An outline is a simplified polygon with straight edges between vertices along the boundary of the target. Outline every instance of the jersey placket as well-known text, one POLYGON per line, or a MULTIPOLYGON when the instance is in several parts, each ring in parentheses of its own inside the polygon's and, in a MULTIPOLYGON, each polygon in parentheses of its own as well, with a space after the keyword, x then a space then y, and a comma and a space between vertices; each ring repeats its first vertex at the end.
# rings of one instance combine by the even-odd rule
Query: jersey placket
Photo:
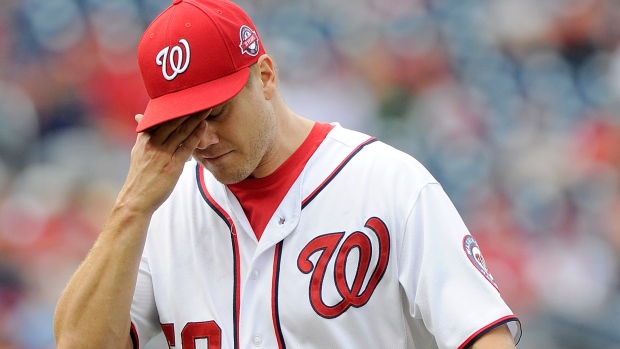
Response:
POLYGON ((274 261, 276 257, 277 246, 285 237, 291 233, 297 224, 300 215, 299 186, 294 184, 293 188, 285 198, 274 214, 267 226, 258 244, 242 209, 232 194, 228 195, 239 237, 239 247, 242 261, 241 266, 241 298, 239 320, 239 341, 242 348, 254 347, 259 348, 278 348, 278 342, 276 336, 274 310, 274 288, 274 261))

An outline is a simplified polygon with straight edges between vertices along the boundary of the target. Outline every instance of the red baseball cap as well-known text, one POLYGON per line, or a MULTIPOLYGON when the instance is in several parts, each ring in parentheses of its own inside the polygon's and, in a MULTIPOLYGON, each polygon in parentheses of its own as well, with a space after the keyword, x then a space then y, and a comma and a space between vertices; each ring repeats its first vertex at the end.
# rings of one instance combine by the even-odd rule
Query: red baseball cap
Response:
POLYGON ((247 81, 250 73, 249 66, 255 63, 264 52, 254 25, 250 18, 239 6, 228 0, 175 0, 147 28, 138 44, 138 62, 144 83, 150 100, 136 130, 140 132, 167 121, 204 110, 223 103, 236 95, 243 87, 247 81))

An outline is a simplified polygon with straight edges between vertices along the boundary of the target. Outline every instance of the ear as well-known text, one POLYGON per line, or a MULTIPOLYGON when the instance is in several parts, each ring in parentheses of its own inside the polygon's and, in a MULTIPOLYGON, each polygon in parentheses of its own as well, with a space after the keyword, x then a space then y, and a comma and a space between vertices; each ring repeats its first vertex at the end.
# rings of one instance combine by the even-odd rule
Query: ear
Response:
POLYGON ((265 97, 265 99, 270 100, 275 96, 277 89, 277 76, 275 68, 275 64, 272 58, 268 54, 263 54, 259 59, 257 63, 259 73, 262 84, 263 93, 265 97))

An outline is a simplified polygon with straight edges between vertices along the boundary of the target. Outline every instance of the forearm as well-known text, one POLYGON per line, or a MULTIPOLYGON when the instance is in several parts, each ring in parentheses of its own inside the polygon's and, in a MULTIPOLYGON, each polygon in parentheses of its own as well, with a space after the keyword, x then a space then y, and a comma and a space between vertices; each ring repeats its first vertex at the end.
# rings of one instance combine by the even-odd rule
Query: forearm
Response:
POLYGON ((61 296, 57 306, 54 321, 54 328, 58 348, 123 348, 129 341, 130 318, 129 314, 142 252, 151 215, 135 212, 117 205, 112 211, 100 236, 84 261, 73 276, 61 296))
POLYGON ((515 348, 515 345, 513 337, 507 325, 503 325, 493 329, 484 335, 473 344, 471 348, 474 349, 511 349, 515 348))
MULTIPOLYGON (((170 195, 183 170, 185 162, 197 145, 207 128, 203 115, 199 113, 192 116, 175 119, 158 126, 151 131, 137 134, 136 143, 132 149, 130 166, 126 180, 102 232, 86 258, 69 282, 58 302, 54 320, 54 330, 58 348, 131 348, 130 335, 130 308, 136 284, 141 255, 144 248, 148 226, 153 213, 170 195)), ((136 120, 140 121, 141 115, 137 115, 136 120)))

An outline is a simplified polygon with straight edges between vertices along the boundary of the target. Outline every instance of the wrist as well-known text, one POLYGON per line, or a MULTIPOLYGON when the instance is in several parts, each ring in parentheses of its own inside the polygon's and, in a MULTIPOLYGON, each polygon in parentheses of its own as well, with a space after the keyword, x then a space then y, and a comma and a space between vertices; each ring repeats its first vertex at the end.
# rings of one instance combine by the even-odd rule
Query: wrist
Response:
POLYGON ((145 199, 145 195, 135 190, 131 190, 124 187, 119 193, 112 208, 112 213, 122 213, 127 215, 136 217, 145 216, 150 217, 161 204, 154 204, 145 199))

